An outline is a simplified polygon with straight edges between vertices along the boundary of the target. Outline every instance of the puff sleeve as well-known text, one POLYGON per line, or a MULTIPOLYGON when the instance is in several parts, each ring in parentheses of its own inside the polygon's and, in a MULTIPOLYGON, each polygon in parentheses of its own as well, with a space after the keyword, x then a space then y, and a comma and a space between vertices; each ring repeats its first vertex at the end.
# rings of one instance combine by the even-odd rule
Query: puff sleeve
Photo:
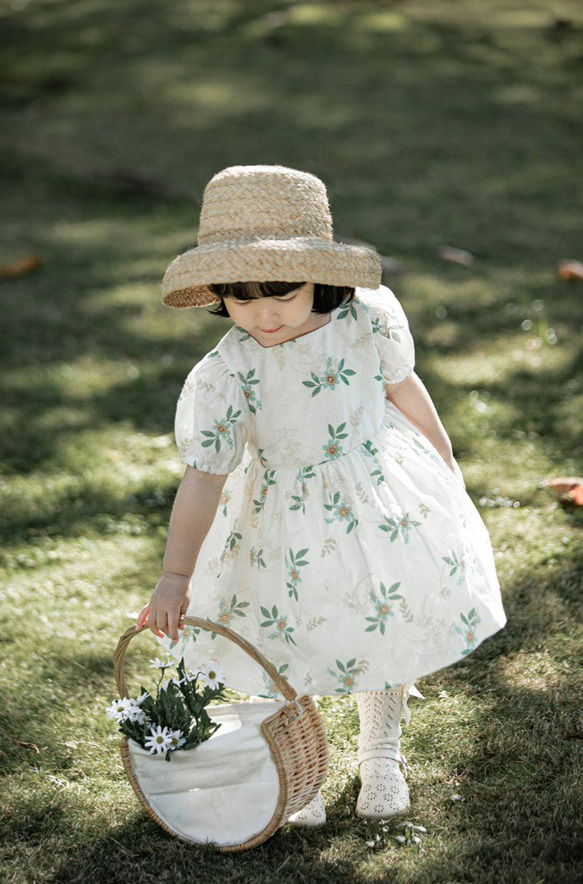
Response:
POLYGON ((381 360, 382 372, 385 383, 392 384, 401 382, 413 373, 415 362, 414 342, 409 329, 408 321, 401 305, 393 293, 383 285, 378 290, 371 292, 363 299, 370 317, 374 341, 381 360))
POLYGON ((229 369, 218 353, 214 350, 192 369, 186 380, 177 404, 175 423, 175 437, 181 458, 184 463, 204 472, 219 474, 229 474, 241 462, 247 437, 246 424, 248 414, 240 387, 235 376, 229 369))

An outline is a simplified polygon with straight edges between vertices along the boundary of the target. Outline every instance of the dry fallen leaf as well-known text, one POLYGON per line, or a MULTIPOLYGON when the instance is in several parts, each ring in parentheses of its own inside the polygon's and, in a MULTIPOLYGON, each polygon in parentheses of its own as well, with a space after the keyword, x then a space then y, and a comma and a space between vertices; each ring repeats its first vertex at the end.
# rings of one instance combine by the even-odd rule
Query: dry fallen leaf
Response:
POLYGON ((575 260, 564 260, 559 262, 557 272, 559 279, 564 280, 583 280, 583 263, 575 260))
POLYGON ((41 266, 41 261, 36 255, 30 255, 12 263, 4 265, 0 267, 0 278, 12 278, 25 275, 35 271, 41 266))
POLYGON ((583 477, 559 477, 545 481, 545 486, 551 488, 555 493, 559 502, 567 506, 583 506, 583 477))
POLYGON ((468 267, 472 265, 475 257, 468 251, 461 249, 445 245, 439 248, 439 255, 441 259, 450 263, 454 263, 459 265, 468 267))

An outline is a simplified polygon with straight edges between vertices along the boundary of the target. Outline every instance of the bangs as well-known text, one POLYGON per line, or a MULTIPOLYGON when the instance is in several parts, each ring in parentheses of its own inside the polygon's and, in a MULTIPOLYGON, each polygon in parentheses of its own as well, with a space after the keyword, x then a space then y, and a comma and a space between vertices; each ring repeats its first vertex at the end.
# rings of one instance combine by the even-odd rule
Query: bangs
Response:
POLYGON ((274 281, 264 282, 250 281, 248 282, 241 282, 209 285, 208 287, 213 293, 222 299, 231 297, 240 300, 250 300, 265 297, 273 297, 285 295, 303 286, 305 282, 286 282, 274 281))
MULTIPOLYGON (((209 290, 220 299, 220 303, 209 310, 212 314, 226 317, 230 316, 223 301, 229 297, 244 301, 267 297, 280 297, 300 288, 306 283, 304 282, 286 282, 276 281, 262 282, 253 281, 249 282, 243 282, 208 285, 209 290)), ((334 286, 314 284, 314 299, 312 311, 319 314, 326 314, 342 304, 348 302, 355 297, 355 287, 334 286)))

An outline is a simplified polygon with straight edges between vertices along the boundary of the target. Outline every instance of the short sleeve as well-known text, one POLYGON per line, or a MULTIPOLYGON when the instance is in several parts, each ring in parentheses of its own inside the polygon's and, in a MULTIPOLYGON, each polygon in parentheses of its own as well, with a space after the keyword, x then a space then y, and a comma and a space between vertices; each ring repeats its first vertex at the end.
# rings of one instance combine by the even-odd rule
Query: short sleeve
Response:
POLYGON ((175 424, 175 437, 182 461, 186 464, 204 472, 219 474, 229 474, 242 461, 247 436, 245 422, 247 415, 240 387, 234 375, 215 350, 194 367, 185 382, 177 404, 175 424))
POLYGON ((392 384, 401 382, 413 373, 415 362, 414 342, 409 329, 407 318, 401 305, 393 293, 382 285, 377 291, 366 292, 362 300, 370 316, 374 341, 381 359, 382 373, 385 383, 392 384))

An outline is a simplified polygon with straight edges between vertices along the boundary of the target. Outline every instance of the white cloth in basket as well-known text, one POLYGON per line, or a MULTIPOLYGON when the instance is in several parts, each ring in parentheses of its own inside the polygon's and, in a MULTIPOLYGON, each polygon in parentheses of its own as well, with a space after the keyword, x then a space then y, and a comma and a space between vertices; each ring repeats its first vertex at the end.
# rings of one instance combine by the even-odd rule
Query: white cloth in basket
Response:
POLYGON ((179 836, 195 843, 211 842, 219 846, 242 843, 262 832, 274 815, 279 797, 279 777, 271 751, 260 730, 261 722, 281 708, 281 703, 264 701, 255 703, 228 704, 209 708, 209 715, 222 725, 209 740, 192 750, 173 752, 170 762, 165 760, 165 754, 153 755, 129 739, 128 744, 133 773, 151 809, 163 823, 179 836))

